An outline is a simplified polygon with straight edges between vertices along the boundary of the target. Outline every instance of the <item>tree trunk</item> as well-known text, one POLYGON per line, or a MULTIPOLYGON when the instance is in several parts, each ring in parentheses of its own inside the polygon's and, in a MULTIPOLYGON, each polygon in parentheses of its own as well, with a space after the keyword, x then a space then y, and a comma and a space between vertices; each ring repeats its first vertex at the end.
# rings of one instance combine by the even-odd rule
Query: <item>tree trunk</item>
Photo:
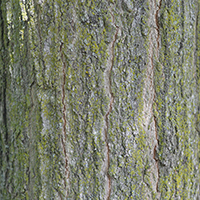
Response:
POLYGON ((1 74, 0 85, 0 107, 1 111, 0 124, 1 128, 0 147, 0 199, 62 199, 139 199, 200 199, 199 154, 200 144, 199 140, 200 126, 200 45, 199 0, 136 0, 99 1, 76 0, 71 1, 49 0, 24 0, 4 1, 0 0, 0 70, 1 74))

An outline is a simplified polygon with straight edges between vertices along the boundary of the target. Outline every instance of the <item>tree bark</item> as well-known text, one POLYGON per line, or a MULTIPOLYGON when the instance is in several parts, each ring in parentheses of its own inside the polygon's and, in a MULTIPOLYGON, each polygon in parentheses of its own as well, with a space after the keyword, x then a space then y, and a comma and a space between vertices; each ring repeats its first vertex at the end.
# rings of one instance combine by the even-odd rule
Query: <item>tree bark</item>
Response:
POLYGON ((40 1, 19 0, 5 1, 0 1, 0 68, 1 72, 0 87, 1 130, 0 145, 0 166, 1 170, 0 193, 0 199, 125 199, 199 199, 200 195, 199 155, 200 111, 200 72, 199 68, 200 60, 200 47, 199 0, 142 0, 92 1, 80 0, 66 1, 54 0, 40 1))

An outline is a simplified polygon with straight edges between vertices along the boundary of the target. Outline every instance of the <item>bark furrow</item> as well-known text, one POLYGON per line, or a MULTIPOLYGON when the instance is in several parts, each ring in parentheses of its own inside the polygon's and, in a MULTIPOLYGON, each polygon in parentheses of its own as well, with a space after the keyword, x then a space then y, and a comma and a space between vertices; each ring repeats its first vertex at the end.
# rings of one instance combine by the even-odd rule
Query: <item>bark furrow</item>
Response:
POLYGON ((110 161, 110 149, 108 140, 108 134, 109 124, 108 122, 110 113, 111 113, 114 101, 114 96, 112 91, 111 74, 114 63, 114 50, 115 42, 116 42, 119 29, 119 28, 115 23, 114 17, 111 11, 112 22, 116 28, 114 37, 110 44, 109 53, 108 63, 107 68, 105 72, 105 83, 106 91, 110 99, 108 109, 104 117, 104 136, 106 148, 105 167, 106 180, 105 189, 105 199, 108 200, 110 199, 111 191, 111 177, 109 173, 110 161))
MULTIPOLYGON (((61 43, 60 48, 61 58, 63 66, 62 71, 62 80, 63 78, 62 87, 62 103, 63 107, 62 111, 63 125, 62 130, 63 136, 62 134, 61 142, 63 147, 63 151, 65 162, 65 167, 64 165, 65 171, 65 177, 64 181, 65 189, 67 186, 67 180, 69 177, 68 160, 68 158, 66 146, 67 135, 66 130, 66 126, 67 122, 66 117, 66 112, 65 95, 65 90, 66 74, 66 63, 64 59, 64 56, 62 50, 63 43, 61 43)), ((66 191, 67 197, 68 195, 68 191, 66 191)))
MULTIPOLYGON (((156 168, 157 174, 156 187, 156 191, 158 195, 158 197, 160 197, 160 193, 158 188, 159 178, 160 177, 159 170, 159 161, 157 157, 157 151, 159 143, 158 135, 157 130, 157 121, 155 116, 153 113, 153 117, 155 129, 155 137, 156 143, 154 147, 153 154, 153 158, 155 161, 156 168)), ((160 29, 158 17, 159 12, 161 8, 162 2, 162 0, 160 0, 159 3, 158 7, 155 14, 155 18, 157 34, 156 40, 157 44, 155 52, 156 54, 157 59, 159 59, 159 49, 160 43, 159 45, 160 35, 160 29)), ((155 104, 156 106, 155 97, 155 88, 154 91, 153 104, 155 104)), ((152 67, 154 68, 153 62, 152 63, 152 67)), ((153 61, 153 60, 153 56, 151 60, 153 61)), ((154 80, 154 77, 153 78, 154 80)))

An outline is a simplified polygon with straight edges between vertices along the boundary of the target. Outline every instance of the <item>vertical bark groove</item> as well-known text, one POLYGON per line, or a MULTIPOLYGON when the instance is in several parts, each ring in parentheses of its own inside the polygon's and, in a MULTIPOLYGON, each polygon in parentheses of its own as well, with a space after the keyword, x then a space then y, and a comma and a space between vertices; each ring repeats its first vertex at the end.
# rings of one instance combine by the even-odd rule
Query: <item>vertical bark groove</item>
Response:
MULTIPOLYGON (((67 135, 66 132, 66 122, 67 124, 66 116, 66 112, 65 95, 65 90, 66 74, 66 62, 65 62, 62 50, 63 43, 61 43, 60 48, 61 58, 63 66, 62 71, 62 80, 63 78, 62 87, 62 104, 63 108, 62 111, 63 125, 62 130, 63 134, 61 140, 63 148, 64 157, 65 161, 65 165, 64 167, 65 171, 65 175, 64 184, 65 188, 67 187, 67 183, 66 179, 70 178, 69 177, 68 159, 68 158, 66 146, 67 135)), ((68 191, 67 189, 66 194, 68 197, 68 191)))
MULTIPOLYGON (((154 119, 155 131, 155 135, 156 143, 154 147, 153 158, 155 160, 157 171, 158 176, 157 179, 156 185, 156 189, 157 195, 158 193, 160 197, 158 186, 160 174, 159 173, 159 161, 156 154, 157 154, 157 151, 159 143, 158 135, 157 130, 157 122, 155 114, 153 118, 154 119)), ((159 46, 160 46, 159 42, 160 36, 160 27, 158 17, 159 12, 161 8, 162 2, 162 0, 159 1, 158 9, 156 11, 155 16, 156 28, 157 32, 157 36, 156 40, 157 42, 156 53, 157 59, 159 59, 159 46)), ((155 103, 155 88, 154 90, 154 94, 153 103, 155 103)), ((154 67, 153 65, 153 61, 152 64, 153 68, 154 67)), ((153 59, 154 58, 150 59, 153 60, 153 59)))
POLYGON ((160 0, 159 3, 158 9, 156 10, 155 17, 156 24, 157 36, 157 40, 156 38, 157 44, 157 58, 158 56, 159 49, 160 43, 159 45, 160 33, 160 27, 158 17, 159 12, 161 8, 162 2, 162 0, 160 0))
POLYGON ((119 28, 115 23, 115 21, 113 13, 110 11, 112 19, 112 23, 113 23, 116 29, 115 32, 115 34, 112 41, 111 40, 109 52, 110 56, 108 60, 108 63, 107 68, 105 72, 105 81, 107 92, 110 97, 110 101, 109 104, 108 109, 104 117, 104 136, 106 147, 105 169, 106 177, 106 182, 105 187, 106 185, 105 199, 108 200, 110 199, 111 191, 111 177, 109 173, 110 161, 110 149, 108 139, 108 130, 109 126, 108 121, 109 116, 112 110, 113 105, 114 101, 114 96, 112 91, 111 74, 114 63, 114 50, 115 42, 116 42, 119 29, 119 28))
POLYGON ((156 199, 160 199, 160 195, 158 184, 159 186, 159 179, 160 175, 159 168, 159 161, 157 155, 157 151, 159 143, 158 133, 157 128, 157 120, 155 115, 154 114, 154 110, 156 110, 156 101, 155 103, 156 95, 154 80, 156 78, 154 77, 155 69, 155 62, 159 62, 160 33, 160 29, 158 17, 159 12, 161 8, 162 0, 160 0, 157 6, 157 1, 150 1, 150 15, 149 22, 151 29, 150 27, 149 44, 149 65, 148 63, 146 74, 147 74, 145 82, 144 93, 144 97, 145 101, 144 106, 144 125, 145 131, 149 132, 150 141, 149 145, 151 158, 149 159, 153 161, 151 165, 152 165, 150 172, 150 177, 153 190, 156 196, 156 199))
MULTIPOLYGON (((8 131, 7 112, 7 75, 8 77, 7 68, 7 57, 6 50, 7 52, 6 46, 8 41, 4 40, 7 39, 6 27, 5 11, 4 11, 1 9, 6 7, 2 4, 4 3, 0 0, 0 15, 1 37, 1 44, 0 48, 1 52, 1 61, 3 66, 2 67, 2 104, 2 115, 3 121, 2 119, 3 125, 3 131, 4 135, 3 137, 5 140, 5 144, 6 150, 5 154, 7 165, 9 166, 9 135, 8 131)), ((9 167, 8 166, 5 173, 5 187, 8 188, 9 167)))

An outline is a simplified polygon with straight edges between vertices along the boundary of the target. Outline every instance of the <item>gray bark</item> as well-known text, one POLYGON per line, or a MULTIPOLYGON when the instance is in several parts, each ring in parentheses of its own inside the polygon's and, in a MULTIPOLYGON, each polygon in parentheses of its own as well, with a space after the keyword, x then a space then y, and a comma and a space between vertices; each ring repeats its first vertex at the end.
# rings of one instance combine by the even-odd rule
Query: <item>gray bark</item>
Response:
POLYGON ((0 142, 0 199, 125 199, 199 199, 200 195, 199 174, 200 90, 200 50, 199 0, 154 0, 132 1, 128 0, 106 1, 87 1, 83 0, 65 1, 56 0, 52 1, 28 0, 22 1, 18 0, 0 1, 0 70, 1 74, 0 85, 0 128, 1 133, 0 142))

